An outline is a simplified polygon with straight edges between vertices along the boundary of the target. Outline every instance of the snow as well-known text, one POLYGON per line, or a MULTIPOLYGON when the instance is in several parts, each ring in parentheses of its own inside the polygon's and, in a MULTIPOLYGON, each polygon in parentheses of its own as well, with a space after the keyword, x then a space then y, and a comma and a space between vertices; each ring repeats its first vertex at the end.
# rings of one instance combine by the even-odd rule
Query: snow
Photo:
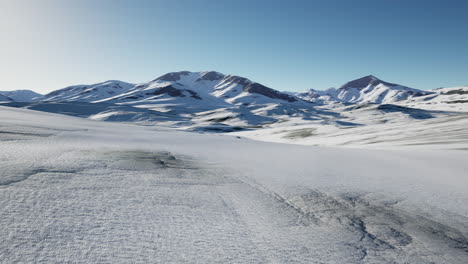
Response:
MULTIPOLYGON (((383 145, 378 149, 305 146, 256 141, 227 135, 191 133, 164 127, 105 122, 9 107, 0 107, 0 223, 0 259, 5 262, 88 263, 195 263, 290 263, 467 263, 468 231, 468 180, 466 176, 468 152, 464 149, 444 149, 428 144, 423 151, 414 145, 389 149, 383 145)), ((460 115, 430 112, 440 118, 420 120, 426 122, 447 118, 442 124, 467 128, 460 115)), ((370 119, 376 122, 383 117, 373 115, 384 110, 363 108, 349 111, 358 120, 370 119)), ((279 110, 275 105, 257 108, 257 114, 279 110)), ((395 125, 405 119, 400 112, 390 112, 396 119, 395 125)), ((431 141, 431 137, 420 137, 421 141, 431 141)), ((414 125, 422 129, 431 124, 414 125)))

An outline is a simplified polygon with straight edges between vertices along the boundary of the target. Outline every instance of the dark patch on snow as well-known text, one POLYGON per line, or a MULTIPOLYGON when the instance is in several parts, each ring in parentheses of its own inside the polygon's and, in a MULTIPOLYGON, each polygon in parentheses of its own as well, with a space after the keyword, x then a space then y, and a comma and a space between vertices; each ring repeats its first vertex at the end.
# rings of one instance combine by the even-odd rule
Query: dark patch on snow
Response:
POLYGON ((146 95, 156 95, 167 94, 174 97, 184 97, 184 96, 180 90, 170 85, 163 87, 157 89, 152 92, 146 93, 146 95))
POLYGON ((297 101, 297 99, 292 96, 279 92, 275 90, 262 85, 258 83, 249 83, 248 85, 243 88, 243 91, 247 92, 260 94, 270 98, 284 100, 284 101, 293 102, 297 101))
POLYGON ((245 86, 251 83, 251 81, 246 78, 238 76, 233 75, 229 75, 223 79, 223 82, 230 83, 235 83, 240 85, 245 86))
POLYGON ((347 126, 352 126, 350 127, 357 126, 363 126, 363 124, 356 123, 344 121, 337 120, 336 122, 338 125, 347 126))
POLYGON ((211 126, 207 126, 197 127, 193 128, 192 131, 203 132, 204 132, 225 133, 238 131, 242 130, 246 130, 245 128, 236 126, 231 126, 220 123, 215 123, 215 124, 211 126))
POLYGON ((228 116, 220 118, 215 118, 209 119, 206 121, 215 122, 223 122, 225 121, 234 118, 231 116, 228 116))
POLYGON ((173 97, 184 97, 187 95, 183 94, 184 91, 189 93, 191 97, 196 99, 201 100, 201 97, 195 92, 191 90, 185 89, 177 89, 170 85, 163 87, 157 89, 152 92, 146 93, 146 95, 159 95, 166 94, 173 97))
POLYGON ((150 152, 140 151, 134 150, 136 151, 122 151, 107 153, 105 153, 105 156, 109 157, 111 161, 108 161, 107 167, 121 170, 140 171, 146 171, 175 168, 176 169, 196 169, 188 160, 184 159, 178 158, 171 153, 166 151, 156 152, 150 152))
POLYGON ((446 103, 450 104, 461 103, 468 103, 468 100, 455 100, 453 101, 447 101, 446 103))
POLYGON ((427 119, 434 118, 434 117, 430 112, 430 111, 419 109, 388 104, 384 104, 377 106, 376 110, 381 110, 381 111, 390 113, 393 112, 399 112, 407 114, 411 117, 417 119, 427 119))
POLYGON ((444 95, 452 95, 457 94, 459 95, 468 94, 468 90, 459 89, 457 90, 453 90, 441 93, 444 95))
POLYGON ((191 90, 185 89, 187 90, 183 90, 185 91, 189 93, 190 93, 191 97, 195 99, 201 100, 202 98, 195 92, 191 90))
POLYGON ((312 128, 306 128, 302 129, 290 130, 287 134, 283 136, 283 138, 296 139, 304 138, 313 136, 316 129, 312 128))

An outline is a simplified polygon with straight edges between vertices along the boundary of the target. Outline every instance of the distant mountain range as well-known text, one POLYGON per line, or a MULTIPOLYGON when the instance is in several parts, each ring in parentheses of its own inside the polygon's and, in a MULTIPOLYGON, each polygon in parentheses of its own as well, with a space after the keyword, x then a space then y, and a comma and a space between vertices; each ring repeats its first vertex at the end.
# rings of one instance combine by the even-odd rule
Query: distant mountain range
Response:
POLYGON ((27 90, 0 92, 0 102, 5 105, 71 115, 99 120, 118 121, 158 122, 160 124, 197 130, 230 131, 263 127, 269 124, 285 122, 298 123, 320 120, 324 124, 342 125, 351 123, 347 121, 332 121, 344 118, 343 111, 352 111, 370 104, 380 105, 387 104, 399 105, 404 108, 385 107, 369 108, 382 113, 391 113, 394 109, 412 118, 435 115, 416 111, 407 108, 468 112, 468 87, 447 88, 425 91, 381 80, 371 75, 350 81, 339 87, 321 91, 311 89, 300 93, 278 91, 240 76, 228 75, 213 71, 197 72, 182 71, 168 73, 145 83, 135 84, 114 80, 88 85, 74 85, 43 95, 27 90), (350 104, 358 107, 346 108, 350 104))
MULTIPOLYGON (((45 101, 65 101, 122 103, 134 105, 142 103, 172 102, 179 101, 186 103, 192 102, 200 106, 200 101, 217 106, 246 104, 279 103, 305 101, 321 105, 331 103, 392 103, 438 93, 434 91, 425 91, 407 87, 403 85, 387 82, 370 75, 350 81, 338 88, 332 88, 322 91, 311 89, 304 92, 280 92, 240 76, 228 75, 213 71, 199 72, 180 71, 166 74, 146 83, 135 84, 114 80, 88 85, 74 85, 54 91, 43 96, 30 90, 24 90, 0 92, 0 94, 9 98, 13 101, 20 102, 45 101)), ((9 100, 3 97, 2 101, 9 100)))
MULTIPOLYGON (((307 91, 298 93, 290 92, 280 92, 240 76, 228 75, 213 71, 197 72, 182 71, 168 73, 153 80, 145 83, 135 84, 114 80, 88 85, 74 85, 54 91, 43 96, 30 90, 5 91, 0 94, 17 102, 50 101, 106 102, 131 104, 148 103, 155 103, 161 100, 165 102, 177 100, 186 101, 203 100, 218 105, 235 104, 256 104, 276 102, 290 102, 305 101, 317 104, 339 103, 393 103, 411 98, 435 94, 435 91, 424 91, 384 81, 370 75, 350 81, 338 88, 332 88, 322 91, 311 89, 307 91)), ((3 101, 9 100, 3 97, 3 101)))

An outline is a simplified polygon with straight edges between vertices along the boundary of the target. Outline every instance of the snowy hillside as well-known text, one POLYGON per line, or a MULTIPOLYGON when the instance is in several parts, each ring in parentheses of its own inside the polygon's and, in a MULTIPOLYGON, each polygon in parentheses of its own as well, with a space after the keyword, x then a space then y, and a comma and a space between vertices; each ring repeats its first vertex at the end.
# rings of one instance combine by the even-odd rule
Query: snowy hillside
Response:
MULTIPOLYGON (((363 148, 403 148, 410 147, 415 148, 468 149, 468 134, 466 130, 468 126, 468 115, 464 113, 447 112, 405 107, 396 105, 386 104, 378 105, 372 104, 362 105, 339 106, 332 110, 338 115, 323 115, 315 120, 288 119, 284 117, 284 121, 265 125, 261 129, 238 131, 231 135, 246 137, 258 140, 309 145, 358 147, 363 148)), ((317 109, 323 109, 330 110, 324 106, 317 109)))
MULTIPOLYGON (((468 206, 467 151, 427 149, 421 152, 408 145, 404 150, 375 150, 317 147, 269 143, 222 135, 190 133, 154 126, 142 126, 97 121, 24 109, 0 106, 0 257, 3 263, 227 263, 451 263, 468 263, 468 206)), ((262 108, 259 112, 276 111, 262 108)))
POLYGON ((393 103, 425 95, 431 94, 432 92, 419 90, 396 84, 383 81, 374 76, 370 75, 348 82, 337 89, 333 88, 323 91, 310 90, 302 93, 298 93, 297 96, 308 101, 322 103, 327 103, 335 101, 345 103, 372 103, 383 104, 393 103))
POLYGON ((45 95, 41 100, 46 101, 69 101, 88 102, 92 102, 105 99, 126 92, 135 86, 134 84, 113 80, 95 84, 87 85, 77 85, 71 86, 61 89, 54 91, 45 95))
POLYGON ((14 101, 19 102, 30 102, 38 100, 42 97, 42 95, 33 91, 29 90, 16 90, 12 91, 0 91, 0 95, 4 95, 4 96, 8 97, 14 101))
POLYGON ((420 109, 440 110, 451 111, 468 112, 468 86, 462 86, 460 87, 442 88, 431 90, 435 93, 425 96, 412 98, 410 100, 401 102, 400 103, 411 107, 422 108, 420 109))

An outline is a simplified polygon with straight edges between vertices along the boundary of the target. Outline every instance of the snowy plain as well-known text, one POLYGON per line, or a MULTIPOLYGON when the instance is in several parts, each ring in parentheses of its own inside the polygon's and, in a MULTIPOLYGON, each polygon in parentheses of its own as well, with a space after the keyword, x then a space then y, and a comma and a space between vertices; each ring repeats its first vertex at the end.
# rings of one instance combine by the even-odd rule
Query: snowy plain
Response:
POLYGON ((105 122, 15 108, 0 107, 0 262, 6 263, 466 263, 468 259, 468 151, 461 149, 424 148, 374 149, 310 146, 264 142, 229 135, 190 133, 169 128, 105 122))

